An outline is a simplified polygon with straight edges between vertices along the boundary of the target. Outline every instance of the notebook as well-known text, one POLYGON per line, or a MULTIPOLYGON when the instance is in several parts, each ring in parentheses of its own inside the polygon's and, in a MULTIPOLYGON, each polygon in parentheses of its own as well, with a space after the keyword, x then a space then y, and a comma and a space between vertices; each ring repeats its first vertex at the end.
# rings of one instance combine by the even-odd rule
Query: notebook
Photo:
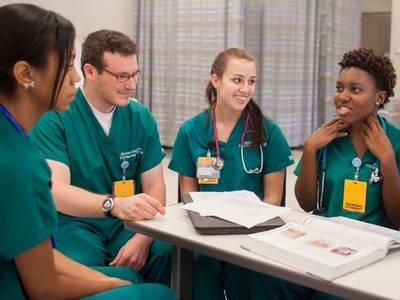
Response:
MULTIPOLYGON (((270 230, 284 225, 286 223, 279 217, 277 217, 267 221, 259 224, 251 228, 247 228, 238 224, 215 217, 205 217, 196 212, 191 211, 187 211, 194 227, 200 234, 209 235, 216 235, 239 234, 247 234, 270 230)), ((184 204, 188 203, 193 202, 189 194, 185 194, 182 198, 184 204)))

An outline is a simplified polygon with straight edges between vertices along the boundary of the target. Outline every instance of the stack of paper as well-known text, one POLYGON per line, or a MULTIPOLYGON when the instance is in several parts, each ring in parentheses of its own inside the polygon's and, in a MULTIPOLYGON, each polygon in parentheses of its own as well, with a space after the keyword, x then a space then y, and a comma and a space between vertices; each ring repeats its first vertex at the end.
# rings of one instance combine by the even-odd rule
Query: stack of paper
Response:
POLYGON ((221 218, 241 225, 250 228, 258 224, 274 218, 284 213, 289 209, 268 204, 263 202, 252 192, 244 190, 239 191, 225 192, 191 192, 190 195, 193 201, 183 206, 183 208, 189 210, 197 212, 203 216, 213 216, 221 218))

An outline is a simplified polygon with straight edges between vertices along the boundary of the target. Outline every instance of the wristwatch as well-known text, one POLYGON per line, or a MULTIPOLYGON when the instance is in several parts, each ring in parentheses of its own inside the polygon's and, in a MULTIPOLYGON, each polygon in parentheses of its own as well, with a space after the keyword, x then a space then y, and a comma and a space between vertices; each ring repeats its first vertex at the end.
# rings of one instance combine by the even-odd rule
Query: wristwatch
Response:
POLYGON ((108 217, 113 217, 111 213, 112 210, 114 205, 114 196, 112 195, 108 195, 105 199, 102 204, 102 210, 105 216, 108 217))

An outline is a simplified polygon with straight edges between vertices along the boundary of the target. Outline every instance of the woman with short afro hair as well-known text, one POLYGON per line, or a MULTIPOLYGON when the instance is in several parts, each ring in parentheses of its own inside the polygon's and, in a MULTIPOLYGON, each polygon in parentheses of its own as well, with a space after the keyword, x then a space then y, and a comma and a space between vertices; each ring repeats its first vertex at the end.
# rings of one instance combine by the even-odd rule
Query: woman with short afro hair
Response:
MULTIPOLYGON (((396 75, 390 59, 369 49, 362 48, 346 52, 339 63, 340 67, 333 101, 338 115, 319 128, 307 138, 304 144, 302 158, 294 173, 298 176, 295 186, 295 193, 300 206, 306 211, 311 211, 325 217, 342 216, 391 228, 398 228, 400 223, 400 202, 398 198, 400 191, 400 177, 398 172, 400 165, 400 131, 395 125, 376 114, 394 94, 393 89, 396 83, 396 75), (356 201, 350 195, 355 184, 363 187, 362 197, 356 201)), ((246 278, 251 286, 251 299, 338 299, 339 297, 310 289, 293 283, 248 270, 246 278)))
POLYGON ((338 115, 318 129, 305 140, 302 159, 296 171, 298 177, 295 187, 296 196, 301 207, 308 212, 318 208, 318 213, 328 217, 337 216, 343 216, 387 227, 399 227, 400 221, 400 203, 396 198, 400 191, 400 178, 398 170, 400 165, 400 131, 395 125, 376 114, 394 94, 393 89, 396 83, 396 75, 390 59, 382 55, 377 54, 371 49, 361 48, 345 53, 339 64, 341 68, 336 83, 336 92, 332 98, 338 115), (363 191, 363 197, 357 204, 347 196, 352 192, 351 186, 362 181, 363 191), (317 186, 317 176, 323 177, 322 171, 318 172, 324 159, 326 166, 326 177, 324 186, 317 186), (317 198, 317 190, 322 191, 322 187, 324 191, 317 198))
POLYGON ((370 74, 373 78, 376 86, 378 90, 386 91, 386 97, 384 103, 381 104, 379 108, 383 108, 385 103, 389 102, 389 98, 394 96, 394 92, 393 90, 396 84, 396 75, 395 70, 389 58, 383 55, 378 55, 371 49, 364 48, 361 48, 345 53, 342 59, 338 64, 339 64, 342 70, 346 68, 355 67, 359 68, 365 71, 370 74))

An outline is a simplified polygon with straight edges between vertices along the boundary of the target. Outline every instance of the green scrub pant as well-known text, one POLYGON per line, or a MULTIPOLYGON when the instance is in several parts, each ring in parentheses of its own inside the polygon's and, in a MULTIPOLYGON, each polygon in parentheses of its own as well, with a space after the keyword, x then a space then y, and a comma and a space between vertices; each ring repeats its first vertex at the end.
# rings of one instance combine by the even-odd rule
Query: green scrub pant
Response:
POLYGON ((273 300, 284 300, 288 299, 293 300, 338 300, 343 298, 318 291, 302 286, 283 280, 278 278, 253 271, 247 269, 245 286, 249 296, 245 299, 258 300, 264 299, 273 300))
POLYGON ((163 285, 157 284, 138 284, 140 285, 135 285, 120 287, 115 289, 89 296, 80 299, 87 300, 116 300, 114 299, 123 300, 175 300, 177 299, 174 293, 167 287, 163 285))
POLYGON ((93 269, 102 273, 106 274, 107 276, 114 277, 130 281, 137 284, 142 283, 144 283, 142 276, 128 267, 115 267, 102 266, 98 267, 90 267, 93 269))
POLYGON ((245 275, 246 269, 240 267, 199 253, 194 253, 193 285, 192 296, 194 300, 201 300, 205 299, 210 300, 225 300, 224 290, 228 299, 233 300, 248 299, 248 295, 246 290, 242 289, 242 287, 245 281, 245 275))
MULTIPOLYGON (((106 219, 94 219, 74 218, 63 215, 59 219, 59 224, 57 233, 55 237, 57 249, 72 259, 88 266, 107 266, 115 258, 119 251, 126 242, 133 237, 134 233, 125 229, 123 224, 120 220, 108 218, 106 219)), ((146 282, 159 283, 170 286, 171 268, 171 257, 172 249, 170 245, 164 242, 158 240, 154 240, 150 248, 150 252, 146 264, 139 272, 146 282)))
POLYGON ((112 300, 116 299, 121 300, 157 300, 161 299, 170 300, 175 300, 177 299, 175 295, 172 290, 167 287, 163 285, 157 284, 149 284, 137 283, 141 281, 140 277, 129 268, 121 267, 95 267, 93 268, 107 275, 112 277, 116 277, 127 280, 135 282, 133 285, 116 288, 111 290, 100 293, 90 296, 82 298, 80 299, 89 300, 112 300))

